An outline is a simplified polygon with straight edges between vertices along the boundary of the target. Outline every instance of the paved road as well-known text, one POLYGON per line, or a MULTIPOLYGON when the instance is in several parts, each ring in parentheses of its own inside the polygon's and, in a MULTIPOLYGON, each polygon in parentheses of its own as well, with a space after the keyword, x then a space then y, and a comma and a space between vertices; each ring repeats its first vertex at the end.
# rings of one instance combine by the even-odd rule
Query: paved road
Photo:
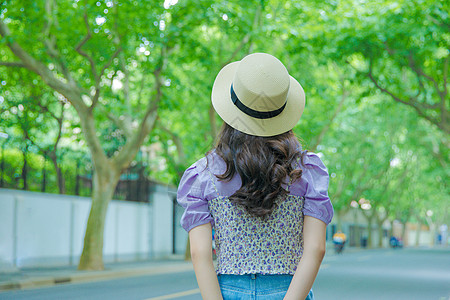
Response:
MULTIPOLYGON (((314 286, 315 295, 317 300, 369 300, 398 299, 412 300, 416 299, 425 300, 450 300, 450 250, 430 250, 404 249, 402 250, 371 250, 352 253, 344 253, 338 256, 332 255, 327 256, 314 286)), ((178 299, 187 300, 200 298, 193 272, 183 272, 174 274, 156 275, 80 284, 64 284, 49 288, 6 292, 0 293, 0 299, 25 299, 29 300, 42 299, 101 299, 134 299, 138 300, 157 299, 178 299)))
POLYGON ((427 300, 450 300, 450 249, 444 250, 432 250, 405 249, 401 250, 372 250, 349 254, 345 253, 341 256, 328 257, 314 285, 315 294, 317 299, 376 300, 384 299, 427 300))

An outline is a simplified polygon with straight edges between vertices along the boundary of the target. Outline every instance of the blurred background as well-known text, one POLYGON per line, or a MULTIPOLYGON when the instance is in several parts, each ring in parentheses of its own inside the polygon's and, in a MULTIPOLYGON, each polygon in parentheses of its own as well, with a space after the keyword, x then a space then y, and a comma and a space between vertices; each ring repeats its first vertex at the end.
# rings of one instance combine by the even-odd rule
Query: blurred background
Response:
MULTIPOLYGON (((25 271, 52 267, 60 270, 103 270, 107 264, 189 258, 187 235, 178 224, 183 210, 176 203, 176 186, 185 169, 211 148, 222 123, 211 106, 210 95, 215 76, 223 66, 253 52, 267 52, 280 59, 306 91, 305 112, 294 130, 306 150, 318 153, 330 170, 330 193, 336 216, 328 227, 327 238, 331 248, 333 235, 340 230, 346 234, 346 250, 367 249, 380 253, 393 246, 432 250, 419 253, 435 258, 438 252, 448 263, 449 186, 449 85, 450 29, 448 1, 434 0, 394 1, 390 0, 262 1, 192 1, 184 0, 148 1, 114 0, 85 1, 79 0, 0 1, 0 273, 7 284, 25 271)), ((450 279, 448 272, 441 278, 450 279)))

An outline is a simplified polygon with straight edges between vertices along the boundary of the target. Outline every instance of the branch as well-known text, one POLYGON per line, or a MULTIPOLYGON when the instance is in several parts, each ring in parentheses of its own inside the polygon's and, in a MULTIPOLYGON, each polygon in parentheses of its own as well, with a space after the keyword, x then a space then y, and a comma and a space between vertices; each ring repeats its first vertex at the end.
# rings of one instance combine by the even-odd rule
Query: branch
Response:
POLYGON ((113 61, 123 49, 120 45, 118 48, 113 54, 107 62, 102 68, 100 74, 101 77, 103 75, 105 70, 111 65, 113 61))
POLYGON ((87 54, 86 52, 81 49, 92 36, 91 30, 89 24, 87 13, 85 8, 84 17, 83 15, 85 25, 87 32, 87 33, 84 39, 76 46, 75 50, 89 61, 91 67, 91 71, 94 77, 95 83, 99 82, 99 78, 95 67, 95 63, 92 57, 87 54))
POLYGON ((447 55, 447 56, 444 63, 443 75, 444 87, 441 96, 440 108, 441 110, 441 121, 447 129, 448 128, 448 124, 449 112, 447 109, 447 105, 446 100, 448 101, 447 96, 448 92, 447 85, 447 79, 448 71, 449 59, 450 55, 447 55))
POLYGON ((55 141, 54 146, 54 150, 56 153, 57 147, 61 139, 63 130, 64 112, 64 104, 61 100, 60 105, 61 103, 60 109, 61 107, 60 117, 56 119, 58 123, 59 126, 58 131, 58 135, 55 141))
POLYGON ((123 115, 119 117, 117 117, 112 113, 107 113, 107 117, 120 129, 127 138, 131 138, 133 134, 131 122, 131 117, 126 115, 123 115))
POLYGON ((38 101, 36 102, 38 106, 39 106, 42 113, 47 113, 51 115, 54 119, 58 121, 59 124, 61 118, 57 116, 51 111, 49 110, 47 105, 45 105, 42 103, 38 101))
POLYGON ((138 103, 139 107, 140 106, 142 95, 145 84, 145 75, 143 72, 142 77, 140 81, 140 85, 137 97, 138 103))
MULTIPOLYGON (((62 137, 63 128, 64 112, 64 102, 62 101, 58 101, 60 105, 60 115, 59 117, 53 112, 49 109, 49 105, 45 104, 41 101, 42 95, 38 94, 33 94, 29 96, 34 100, 34 103, 40 108, 40 112, 44 114, 47 113, 54 119, 57 121, 58 125, 58 134, 55 141, 53 145, 53 150, 45 149, 42 148, 38 146, 43 153, 46 151, 52 152, 56 153, 57 147, 62 137)), ((31 142, 37 146, 31 139, 29 139, 31 142)))
MULTIPOLYGON (((160 122, 158 122, 159 126, 160 129, 170 135, 170 136, 176 147, 178 156, 175 160, 174 155, 170 155, 167 145, 164 145, 165 151, 167 156, 173 165, 178 177, 177 181, 179 181, 181 178, 183 174, 184 170, 184 166, 186 163, 186 157, 183 144, 181 138, 176 134, 171 131, 167 128, 160 122)), ((157 119, 161 121, 159 118, 157 119)))
POLYGON ((26 68, 26 67, 23 63, 19 62, 10 62, 0 61, 0 66, 13 67, 26 68))
MULTIPOLYGON (((76 109, 81 113, 85 110, 86 106, 82 100, 80 91, 78 87, 71 83, 68 84, 56 78, 51 70, 39 61, 34 58, 28 53, 14 40, 9 40, 7 45, 10 49, 21 61, 25 68, 37 74, 53 89, 63 95, 68 99, 69 99, 76 109)), ((5 23, 0 18, 0 35, 3 37, 12 37, 9 29, 5 23)))
POLYGON ((407 105, 411 105, 408 102, 403 100, 399 97, 395 95, 391 92, 384 88, 379 85, 378 81, 374 78, 373 73, 373 61, 374 60, 370 59, 369 66, 369 72, 366 74, 369 78, 375 85, 378 89, 387 94, 391 96, 394 100, 402 103, 407 105))
POLYGON ((96 106, 98 102, 100 94, 100 82, 101 78, 103 75, 105 70, 109 67, 116 56, 121 52, 122 48, 123 47, 119 47, 115 52, 110 58, 108 61, 103 67, 98 77, 95 82, 95 93, 93 98, 92 99, 92 103, 90 107, 88 108, 92 111, 96 106))
MULTIPOLYGON (((44 73, 49 70, 42 64, 37 61, 22 49, 22 48, 17 42, 13 41, 11 42, 7 42, 8 46, 15 55, 21 59, 23 65, 31 70, 37 74, 44 73)), ((6 37, 10 37, 11 33, 9 29, 5 23, 0 18, 0 35, 5 38, 6 37)))
POLYGON ((161 75, 167 65, 167 58, 169 50, 165 44, 161 50, 160 61, 153 73, 155 78, 154 92, 148 103, 146 111, 142 120, 138 128, 132 136, 126 143, 116 156, 113 159, 113 164, 120 170, 126 168, 134 155, 138 151, 139 147, 150 132, 154 126, 157 116, 157 110, 162 97, 162 93, 161 89, 162 85, 161 75))
POLYGON ((387 94, 393 98, 394 100, 398 102, 414 108, 419 115, 420 116, 433 124, 437 126, 445 132, 450 134, 450 130, 447 125, 441 122, 437 119, 426 115, 421 107, 423 106, 422 104, 413 99, 408 99, 411 101, 406 101, 397 96, 385 88, 381 86, 373 75, 372 70, 372 61, 369 68, 369 72, 367 73, 366 74, 379 90, 387 94))
POLYGON ((262 8, 260 3, 256 9, 253 21, 251 30, 243 37, 240 43, 236 49, 234 51, 230 57, 226 62, 222 64, 221 68, 230 63, 235 59, 235 57, 242 49, 248 42, 250 42, 249 51, 250 53, 251 51, 251 47, 252 43, 251 38, 252 34, 256 29, 260 19, 261 13, 262 8))
POLYGON ((158 123, 161 130, 167 133, 171 136, 171 138, 175 144, 178 154, 178 160, 177 164, 180 165, 180 164, 184 164, 185 160, 185 154, 183 145, 182 141, 178 135, 174 133, 166 127, 160 122, 158 123))
POLYGON ((45 156, 48 154, 46 153, 51 151, 50 150, 45 148, 42 148, 39 144, 35 142, 24 128, 22 128, 22 130, 24 134, 25 139, 27 140, 39 150, 45 156))
POLYGON ((100 81, 102 76, 107 68, 111 65, 113 61, 122 50, 122 48, 120 45, 114 53, 101 69, 100 73, 97 72, 94 59, 82 49, 82 48, 92 36, 91 30, 89 24, 87 13, 85 10, 84 16, 84 20, 87 32, 85 38, 76 46, 75 50, 89 61, 95 84, 95 93, 92 99, 92 105, 88 108, 92 111, 94 109, 98 102, 100 94, 100 81))
POLYGON ((426 74, 417 64, 414 60, 414 59, 411 53, 408 57, 409 63, 409 65, 413 71, 420 75, 424 77, 433 83, 434 86, 436 91, 442 100, 442 91, 441 91, 437 82, 432 76, 426 74))
MULTIPOLYGON (((431 153, 439 162, 445 171, 446 169, 447 171, 447 164, 446 160, 442 154, 442 152, 440 149, 440 145, 433 139, 431 139, 432 147, 431 153)), ((448 144, 444 141, 441 141, 441 145, 444 145, 444 147, 449 148, 450 148, 448 144)))
POLYGON ((66 63, 57 49, 56 38, 54 34, 52 34, 51 28, 54 23, 57 23, 57 20, 54 22, 52 16, 56 10, 51 7, 55 5, 54 0, 46 0, 45 5, 46 17, 47 21, 44 26, 44 37, 46 37, 43 42, 46 46, 48 55, 53 58, 56 63, 57 67, 69 82, 75 85, 75 83, 66 65, 66 63))
POLYGON ((447 85, 448 72, 449 62, 450 55, 447 55, 447 56, 444 63, 443 75, 444 89, 443 93, 444 97, 446 96, 448 92, 447 85))
POLYGON ((226 61, 222 64, 222 68, 226 65, 232 62, 237 54, 241 51, 244 46, 249 42, 250 38, 250 33, 247 33, 243 38, 240 43, 236 48, 227 61, 226 61))
POLYGON ((56 154, 57 147, 61 139, 62 135, 63 128, 64 112, 64 102, 60 101, 60 109, 61 107, 60 117, 56 116, 56 114, 55 114, 49 110, 48 106, 44 105, 38 101, 37 103, 40 108, 45 112, 49 113, 58 123, 58 134, 55 141, 53 145, 53 152, 55 152, 56 154))
MULTIPOLYGON (((84 135, 91 151, 92 156, 98 156, 94 160, 97 170, 103 168, 108 162, 105 155, 98 137, 96 134, 95 121, 91 111, 89 111, 81 96, 81 89, 77 86, 71 83, 66 83, 56 78, 51 70, 42 63, 34 58, 28 53, 15 41, 11 41, 11 39, 7 39, 7 45, 15 55, 19 58, 26 68, 39 75, 46 83, 49 87, 66 97, 72 104, 80 117, 80 121, 84 132, 84 135)), ((9 29, 2 19, 0 19, 0 35, 4 37, 10 37, 11 33, 9 29)))
POLYGON ((127 112, 130 116, 132 113, 131 105, 130 101, 131 102, 129 98, 129 73, 126 66, 124 56, 123 58, 123 54, 119 56, 119 64, 122 71, 124 75, 124 82, 123 87, 124 99, 124 103, 126 106, 128 111, 127 112))

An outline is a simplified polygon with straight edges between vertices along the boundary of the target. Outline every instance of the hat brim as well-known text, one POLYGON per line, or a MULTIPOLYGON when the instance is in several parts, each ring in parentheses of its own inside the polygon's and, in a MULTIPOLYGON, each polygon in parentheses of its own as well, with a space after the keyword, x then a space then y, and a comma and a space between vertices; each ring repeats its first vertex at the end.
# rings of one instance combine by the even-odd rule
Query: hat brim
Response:
POLYGON ((231 86, 236 70, 239 65, 240 61, 229 64, 222 68, 215 80, 213 85, 211 98, 213 106, 215 110, 223 120, 227 124, 236 129, 249 135, 262 136, 272 136, 284 133, 292 129, 298 122, 303 112, 305 105, 305 94, 303 89, 299 83, 290 75, 290 83, 286 106, 282 112, 278 116, 267 119, 260 119, 249 116, 240 110, 232 101, 230 91, 231 86))

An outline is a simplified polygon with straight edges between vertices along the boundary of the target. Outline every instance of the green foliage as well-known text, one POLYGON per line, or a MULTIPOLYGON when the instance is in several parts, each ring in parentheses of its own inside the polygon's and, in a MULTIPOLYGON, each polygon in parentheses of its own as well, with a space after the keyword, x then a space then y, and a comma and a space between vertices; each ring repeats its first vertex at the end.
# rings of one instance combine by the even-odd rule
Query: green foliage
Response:
MULTIPOLYGON (((139 120, 144 115, 146 106, 155 96, 155 71, 162 65, 161 54, 168 50, 167 65, 161 77, 162 86, 156 126, 143 145, 151 149, 149 176, 161 182, 176 185, 186 167, 204 155, 214 144, 213 130, 221 125, 219 118, 209 119, 211 88, 216 74, 227 63, 238 60, 250 52, 266 52, 277 56, 287 67, 291 75, 301 83, 306 93, 306 108, 301 120, 293 130, 303 141, 305 149, 315 149, 323 158, 330 171, 330 193, 335 209, 344 211, 363 198, 369 200, 372 208, 388 213, 391 218, 404 219, 412 214, 416 220, 432 209, 434 221, 449 218, 442 208, 449 196, 448 180, 449 176, 448 109, 447 77, 450 45, 448 2, 439 0, 395 1, 388 0, 350 1, 182 1, 165 9, 162 1, 55 1, 52 13, 45 13, 45 0, 6 2, 0 7, 1 16, 14 35, 1 40, 0 61, 18 61, 5 45, 15 39, 57 76, 65 76, 58 63, 62 61, 85 94, 92 96, 95 91, 95 73, 106 67, 100 82, 99 108, 94 113, 103 150, 111 158, 126 144, 127 137, 122 128, 110 119, 139 120), (56 39, 61 58, 50 55, 47 40, 56 39), (79 45, 96 67, 76 49, 79 45), (92 36, 82 44, 90 30, 92 36)), ((57 134, 57 122, 36 104, 47 104, 49 111, 56 113, 64 100, 35 75, 21 68, 6 68, 1 66, 0 80, 5 82, 0 93, 0 131, 9 133, 8 154, 14 149, 24 149, 24 131, 28 132, 41 148, 51 147, 57 134)), ((64 174, 72 178, 76 168, 75 161, 88 157, 88 151, 73 107, 68 102, 64 106, 65 120, 59 154, 64 174)), ((14 182, 22 165, 21 151, 8 155, 8 182, 14 182)), ((30 176, 39 177, 37 158, 30 176)), ((39 157, 38 150, 30 145, 31 157, 39 157)), ((66 180, 68 192, 73 190, 74 180, 66 180)), ((55 173, 49 177, 54 185, 55 173)))

